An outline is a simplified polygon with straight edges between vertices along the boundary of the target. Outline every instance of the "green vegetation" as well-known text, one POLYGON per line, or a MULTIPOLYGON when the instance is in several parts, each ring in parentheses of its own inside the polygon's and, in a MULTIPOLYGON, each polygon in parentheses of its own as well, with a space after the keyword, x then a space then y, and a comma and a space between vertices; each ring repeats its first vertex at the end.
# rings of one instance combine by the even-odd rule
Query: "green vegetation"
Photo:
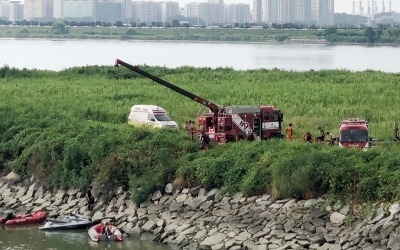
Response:
POLYGON ((10 37, 21 38, 69 39, 111 39, 134 40, 176 40, 209 41, 254 42, 280 42, 323 43, 328 42, 332 43, 369 44, 380 43, 389 44, 399 44, 400 40, 400 29, 394 27, 390 28, 382 27, 377 28, 351 29, 339 29, 336 27, 328 27, 323 30, 312 29, 308 30, 292 29, 233 29, 225 28, 215 29, 165 28, 107 27, 69 27, 62 23, 53 23, 51 27, 26 26, 0 27, 0 38, 10 37))
POLYGON ((268 30, 246 29, 199 29, 177 28, 139 28, 117 27, 60 27, 60 23, 55 23, 53 27, 19 26, 7 27, 9 26, 0 27, 0 37, 35 38, 41 38, 52 39, 56 38, 65 39, 97 39, 152 40, 183 40, 206 41, 230 41, 257 42, 274 41, 278 37, 290 38, 319 39, 316 34, 316 30, 268 30))
POLYGON ((6 67, 0 68, 0 170, 11 169, 28 176, 33 174, 48 186, 85 188, 91 183, 106 196, 118 186, 131 189, 136 200, 141 202, 151 192, 174 180, 190 186, 201 185, 208 188, 218 187, 228 194, 241 191, 247 195, 261 194, 267 191, 281 198, 289 197, 306 198, 325 193, 359 201, 388 201, 399 197, 400 163, 400 145, 379 146, 367 152, 320 145, 305 145, 299 141, 300 135, 308 130, 316 134, 318 125, 337 134, 338 124, 342 118, 355 117, 364 117, 370 121, 372 136, 387 140, 391 138, 391 124, 400 118, 396 108, 400 105, 400 96, 395 92, 400 75, 369 71, 362 72, 332 71, 289 72, 277 70, 260 70, 238 71, 226 68, 217 69, 184 67, 173 69, 142 66, 145 70, 218 104, 274 104, 285 112, 285 125, 290 122, 295 125, 297 141, 290 143, 284 141, 242 142, 213 147, 210 151, 199 151, 197 142, 190 140, 184 131, 150 130, 134 128, 126 124, 126 118, 133 104, 154 104, 164 107, 180 125, 186 120, 195 119, 198 111, 202 106, 124 68, 115 68, 111 66, 73 68, 58 72, 30 70, 19 70, 6 67))

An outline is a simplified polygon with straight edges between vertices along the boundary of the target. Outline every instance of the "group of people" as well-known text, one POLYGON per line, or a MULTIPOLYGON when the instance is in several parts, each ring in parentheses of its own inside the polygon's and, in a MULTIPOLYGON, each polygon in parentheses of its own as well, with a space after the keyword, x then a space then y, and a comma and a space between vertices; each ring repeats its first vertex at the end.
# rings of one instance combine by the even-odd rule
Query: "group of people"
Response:
MULTIPOLYGON (((309 131, 304 134, 302 138, 305 143, 310 143, 315 141, 319 143, 327 143, 331 145, 334 145, 336 141, 336 138, 334 134, 328 131, 325 135, 325 131, 320 127, 318 127, 318 136, 316 137, 311 133, 309 131), (326 137, 327 135, 327 139, 325 142, 326 137)), ((289 123, 288 127, 286 129, 286 137, 287 141, 292 141, 294 138, 294 129, 292 123, 289 123)))
MULTIPOLYGON (((114 230, 112 223, 111 225, 110 221, 103 221, 100 226, 100 230, 101 234, 105 234, 107 237, 111 236, 114 232, 115 228, 114 230)), ((90 185, 85 194, 85 197, 87 202, 87 206, 88 210, 92 210, 95 204, 95 199, 92 193, 92 188, 90 185)))
MULTIPOLYGON (((186 121, 184 126, 185 130, 189 132, 189 136, 190 136, 193 141, 196 135, 197 137, 197 132, 198 132, 195 125, 195 121, 194 121, 188 120, 190 121, 186 121)), ((208 150, 210 146, 210 139, 208 135, 209 134, 206 134, 204 130, 202 132, 201 130, 201 135, 199 139, 200 141, 200 148, 206 150, 208 150)))

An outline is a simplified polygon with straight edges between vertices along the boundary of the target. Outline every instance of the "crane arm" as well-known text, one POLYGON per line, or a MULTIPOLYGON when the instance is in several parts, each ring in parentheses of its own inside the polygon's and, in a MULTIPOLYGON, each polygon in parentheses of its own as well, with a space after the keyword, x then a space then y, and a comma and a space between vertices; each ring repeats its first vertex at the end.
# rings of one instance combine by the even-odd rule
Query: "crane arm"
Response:
POLYGON ((212 112, 217 114, 219 111, 219 107, 215 104, 210 102, 205 99, 187 91, 160 78, 153 75, 139 68, 139 66, 134 66, 127 63, 119 59, 116 59, 115 64, 116 68, 120 65, 121 65, 131 70, 136 72, 141 75, 154 81, 166 87, 199 103, 209 108, 212 112))

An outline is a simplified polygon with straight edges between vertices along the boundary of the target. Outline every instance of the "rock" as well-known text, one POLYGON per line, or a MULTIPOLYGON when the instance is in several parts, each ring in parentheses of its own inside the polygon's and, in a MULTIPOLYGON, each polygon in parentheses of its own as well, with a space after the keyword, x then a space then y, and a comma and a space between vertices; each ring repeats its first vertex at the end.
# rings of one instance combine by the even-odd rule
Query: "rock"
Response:
POLYGON ((172 186, 174 185, 170 183, 168 184, 167 184, 164 190, 166 194, 173 194, 173 193, 175 190, 174 186, 172 186))
POLYGON ((156 227, 156 223, 153 221, 147 221, 142 227, 143 231, 147 232, 152 230, 156 227))
POLYGON ((187 198, 187 194, 182 194, 180 195, 175 199, 177 203, 184 203, 184 202, 187 198))
POLYGON ((198 197, 191 200, 191 202, 189 202, 188 206, 192 208, 193 209, 198 209, 201 205, 207 201, 207 197, 203 196, 202 197, 198 197))
POLYGON ((92 218, 92 222, 95 223, 97 223, 101 221, 102 219, 103 221, 104 216, 103 212, 99 211, 95 212, 92 218))
POLYGON ((214 200, 219 191, 218 189, 213 189, 207 193, 207 200, 214 200))
POLYGON ((9 183, 12 183, 20 181, 20 176, 14 172, 13 171, 11 172, 6 176, 5 177, 4 179, 9 183))
POLYGON ((153 201, 157 201, 162 197, 162 193, 159 191, 155 191, 157 192, 153 193, 151 200, 153 201))
POLYGON ((331 222, 333 226, 339 226, 343 224, 345 217, 346 216, 342 214, 337 212, 335 212, 330 215, 330 222, 331 222))
POLYGON ((200 246, 205 246, 210 247, 214 245, 216 245, 222 242, 226 237, 226 235, 222 233, 217 233, 204 239, 200 244, 200 246))

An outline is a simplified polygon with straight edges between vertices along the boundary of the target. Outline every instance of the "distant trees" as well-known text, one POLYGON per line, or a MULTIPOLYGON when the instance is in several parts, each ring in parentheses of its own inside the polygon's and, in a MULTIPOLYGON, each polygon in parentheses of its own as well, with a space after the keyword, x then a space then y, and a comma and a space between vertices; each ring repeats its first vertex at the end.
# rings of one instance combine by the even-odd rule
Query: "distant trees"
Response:
POLYGON ((67 29, 65 24, 64 23, 56 22, 52 24, 52 33, 56 35, 67 34, 69 31, 69 29, 67 29))
POLYGON ((364 31, 364 35, 366 36, 367 40, 367 42, 372 44, 373 43, 375 42, 376 34, 376 33, 373 28, 369 27, 364 31))
POLYGON ((400 35, 400 29, 398 28, 389 28, 388 31, 389 35, 392 36, 396 37, 397 39, 400 35))

